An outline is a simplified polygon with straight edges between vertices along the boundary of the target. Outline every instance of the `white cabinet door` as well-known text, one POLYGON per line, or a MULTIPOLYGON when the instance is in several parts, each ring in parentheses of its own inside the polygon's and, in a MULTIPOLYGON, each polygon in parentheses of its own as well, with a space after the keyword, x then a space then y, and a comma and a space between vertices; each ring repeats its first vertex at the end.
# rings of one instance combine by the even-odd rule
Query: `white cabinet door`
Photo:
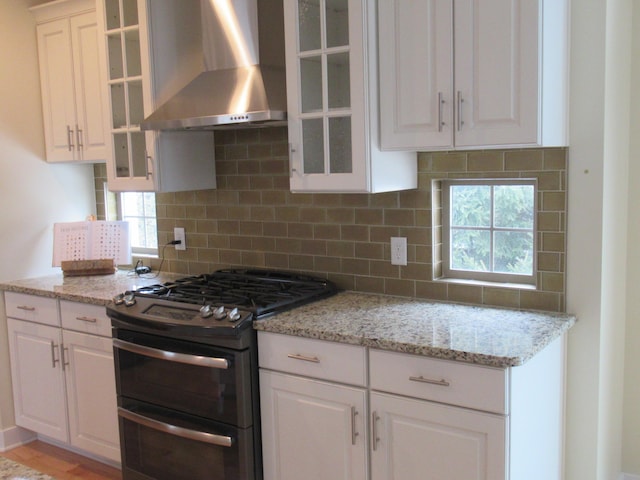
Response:
POLYGON ((489 145, 536 144, 538 140, 540 85, 539 59, 542 54, 540 44, 541 7, 539 0, 455 0, 454 34, 455 54, 455 80, 457 120, 455 144, 460 147, 489 145))
POLYGON ((421 1, 389 0, 378 3, 379 46, 380 66, 381 142, 385 149, 403 149, 453 146, 454 121, 453 112, 453 2, 445 0, 427 0, 421 1))
MULTIPOLYGON (((37 25, 37 32, 45 137, 45 144, 47 161, 52 162, 85 161, 89 162, 106 160, 107 150, 107 133, 104 122, 103 85, 100 72, 103 64, 98 47, 98 31, 95 11, 73 14, 37 25)), ((38 18, 46 17, 47 6, 38 9, 38 18)), ((55 16, 58 8, 67 8, 56 3, 50 15, 55 16)))
POLYGON ((363 480, 367 478, 367 454, 368 444, 365 426, 366 412, 366 390, 307 379, 290 375, 260 370, 260 380, 264 473, 265 480, 363 480))
POLYGON ((73 54, 73 65, 75 94, 76 124, 74 125, 76 149, 82 161, 105 161, 107 157, 107 149, 108 133, 105 123, 105 115, 103 99, 103 85, 101 71, 104 66, 98 47, 99 35, 95 11, 70 18, 71 35, 73 54))
POLYGON ((378 101, 375 9, 371 2, 360 0, 284 0, 285 24, 285 48, 291 172, 290 187, 293 192, 378 192, 417 188, 417 157, 406 152, 380 152, 378 135, 378 101))
POLYGON ((54 439, 67 442, 68 434, 63 370, 61 365, 62 359, 62 348, 60 328, 8 318, 8 331, 16 424, 54 439))
POLYGON ((112 344, 110 338, 73 332, 64 330, 63 335, 66 386, 68 401, 70 440, 72 445, 95 454, 117 462, 120 458, 117 406, 112 344))
POLYGON ((386 394, 372 392, 370 399, 372 422, 372 455, 371 460, 372 480, 413 480, 436 479, 459 480, 506 480, 507 418, 503 416, 386 394))

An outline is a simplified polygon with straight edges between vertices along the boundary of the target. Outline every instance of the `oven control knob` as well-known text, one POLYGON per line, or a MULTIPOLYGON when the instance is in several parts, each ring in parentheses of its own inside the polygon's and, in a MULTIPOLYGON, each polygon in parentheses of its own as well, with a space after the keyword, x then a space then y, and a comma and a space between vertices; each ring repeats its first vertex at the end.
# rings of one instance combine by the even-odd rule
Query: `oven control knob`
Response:
POLYGON ((216 309, 215 310, 213 314, 214 314, 214 318, 218 320, 222 320, 226 318, 227 316, 224 306, 221 306, 216 309))
POLYGON ((212 306, 208 304, 204 304, 200 309, 200 315, 202 318, 206 318, 210 317, 215 314, 214 313, 211 307, 212 306))
POLYGON ((241 313, 238 310, 238 308, 235 308, 229 312, 229 320, 232 322, 238 321, 241 317, 241 313))
POLYGON ((124 304, 124 294, 122 293, 119 294, 113 297, 113 299, 112 299, 115 305, 120 305, 124 304))
POLYGON ((123 298, 125 306, 128 307, 133 306, 136 302, 135 298, 133 293, 126 293, 123 298))

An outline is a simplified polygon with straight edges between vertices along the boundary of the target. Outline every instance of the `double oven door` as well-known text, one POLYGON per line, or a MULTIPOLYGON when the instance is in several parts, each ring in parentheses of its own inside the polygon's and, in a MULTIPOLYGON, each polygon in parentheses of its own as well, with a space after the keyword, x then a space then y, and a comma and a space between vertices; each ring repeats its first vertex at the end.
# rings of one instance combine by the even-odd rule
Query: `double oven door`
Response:
POLYGON ((256 466, 259 455, 259 420, 254 410, 256 406, 254 369, 251 349, 235 350, 117 328, 113 332, 123 476, 125 480, 151 479, 164 480, 252 480, 261 477, 260 467, 256 466))

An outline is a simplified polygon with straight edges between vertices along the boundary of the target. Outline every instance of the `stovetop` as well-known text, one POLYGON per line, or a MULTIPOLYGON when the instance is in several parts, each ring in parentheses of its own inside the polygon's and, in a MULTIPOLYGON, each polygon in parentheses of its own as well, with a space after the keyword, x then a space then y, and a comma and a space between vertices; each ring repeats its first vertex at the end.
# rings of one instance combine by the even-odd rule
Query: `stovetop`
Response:
POLYGON ((167 283, 141 287, 133 292, 126 292, 114 298, 114 304, 107 307, 107 312, 113 321, 152 328, 178 335, 236 335, 250 325, 253 319, 265 317, 331 296, 338 292, 338 288, 328 280, 293 272, 262 269, 223 269, 211 273, 181 278, 167 283))

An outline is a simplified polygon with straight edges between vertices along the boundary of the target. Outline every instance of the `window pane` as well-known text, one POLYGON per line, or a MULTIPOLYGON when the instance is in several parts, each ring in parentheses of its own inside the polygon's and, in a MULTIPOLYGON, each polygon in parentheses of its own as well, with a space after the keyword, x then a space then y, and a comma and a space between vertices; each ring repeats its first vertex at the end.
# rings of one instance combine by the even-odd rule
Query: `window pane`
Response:
POLYGON ((529 232, 498 231, 494 233, 494 272, 530 275, 533 273, 533 234, 529 232))
POLYGON ((352 155, 351 132, 351 117, 334 117, 329 119, 330 172, 333 173, 352 173, 352 155))
POLYGON ((303 133, 303 155, 304 173, 308 174, 325 172, 324 155, 324 133, 323 120, 321 119, 310 119, 302 121, 303 133))
POLYGON ((298 5, 298 16, 300 37, 299 42, 300 51, 316 50, 321 48, 320 6, 318 0, 299 0, 298 5))
POLYGON ((487 185, 452 185, 450 191, 451 201, 451 226, 478 227, 489 227, 491 224, 491 187, 487 185))
POLYGON ((483 271, 488 271, 491 265, 490 232, 486 230, 460 229, 452 229, 451 234, 451 269, 460 270, 483 271))
POLYGON ((533 185, 496 185, 494 193, 494 217, 495 226, 499 228, 518 228, 533 229, 534 213, 534 189, 533 185))

